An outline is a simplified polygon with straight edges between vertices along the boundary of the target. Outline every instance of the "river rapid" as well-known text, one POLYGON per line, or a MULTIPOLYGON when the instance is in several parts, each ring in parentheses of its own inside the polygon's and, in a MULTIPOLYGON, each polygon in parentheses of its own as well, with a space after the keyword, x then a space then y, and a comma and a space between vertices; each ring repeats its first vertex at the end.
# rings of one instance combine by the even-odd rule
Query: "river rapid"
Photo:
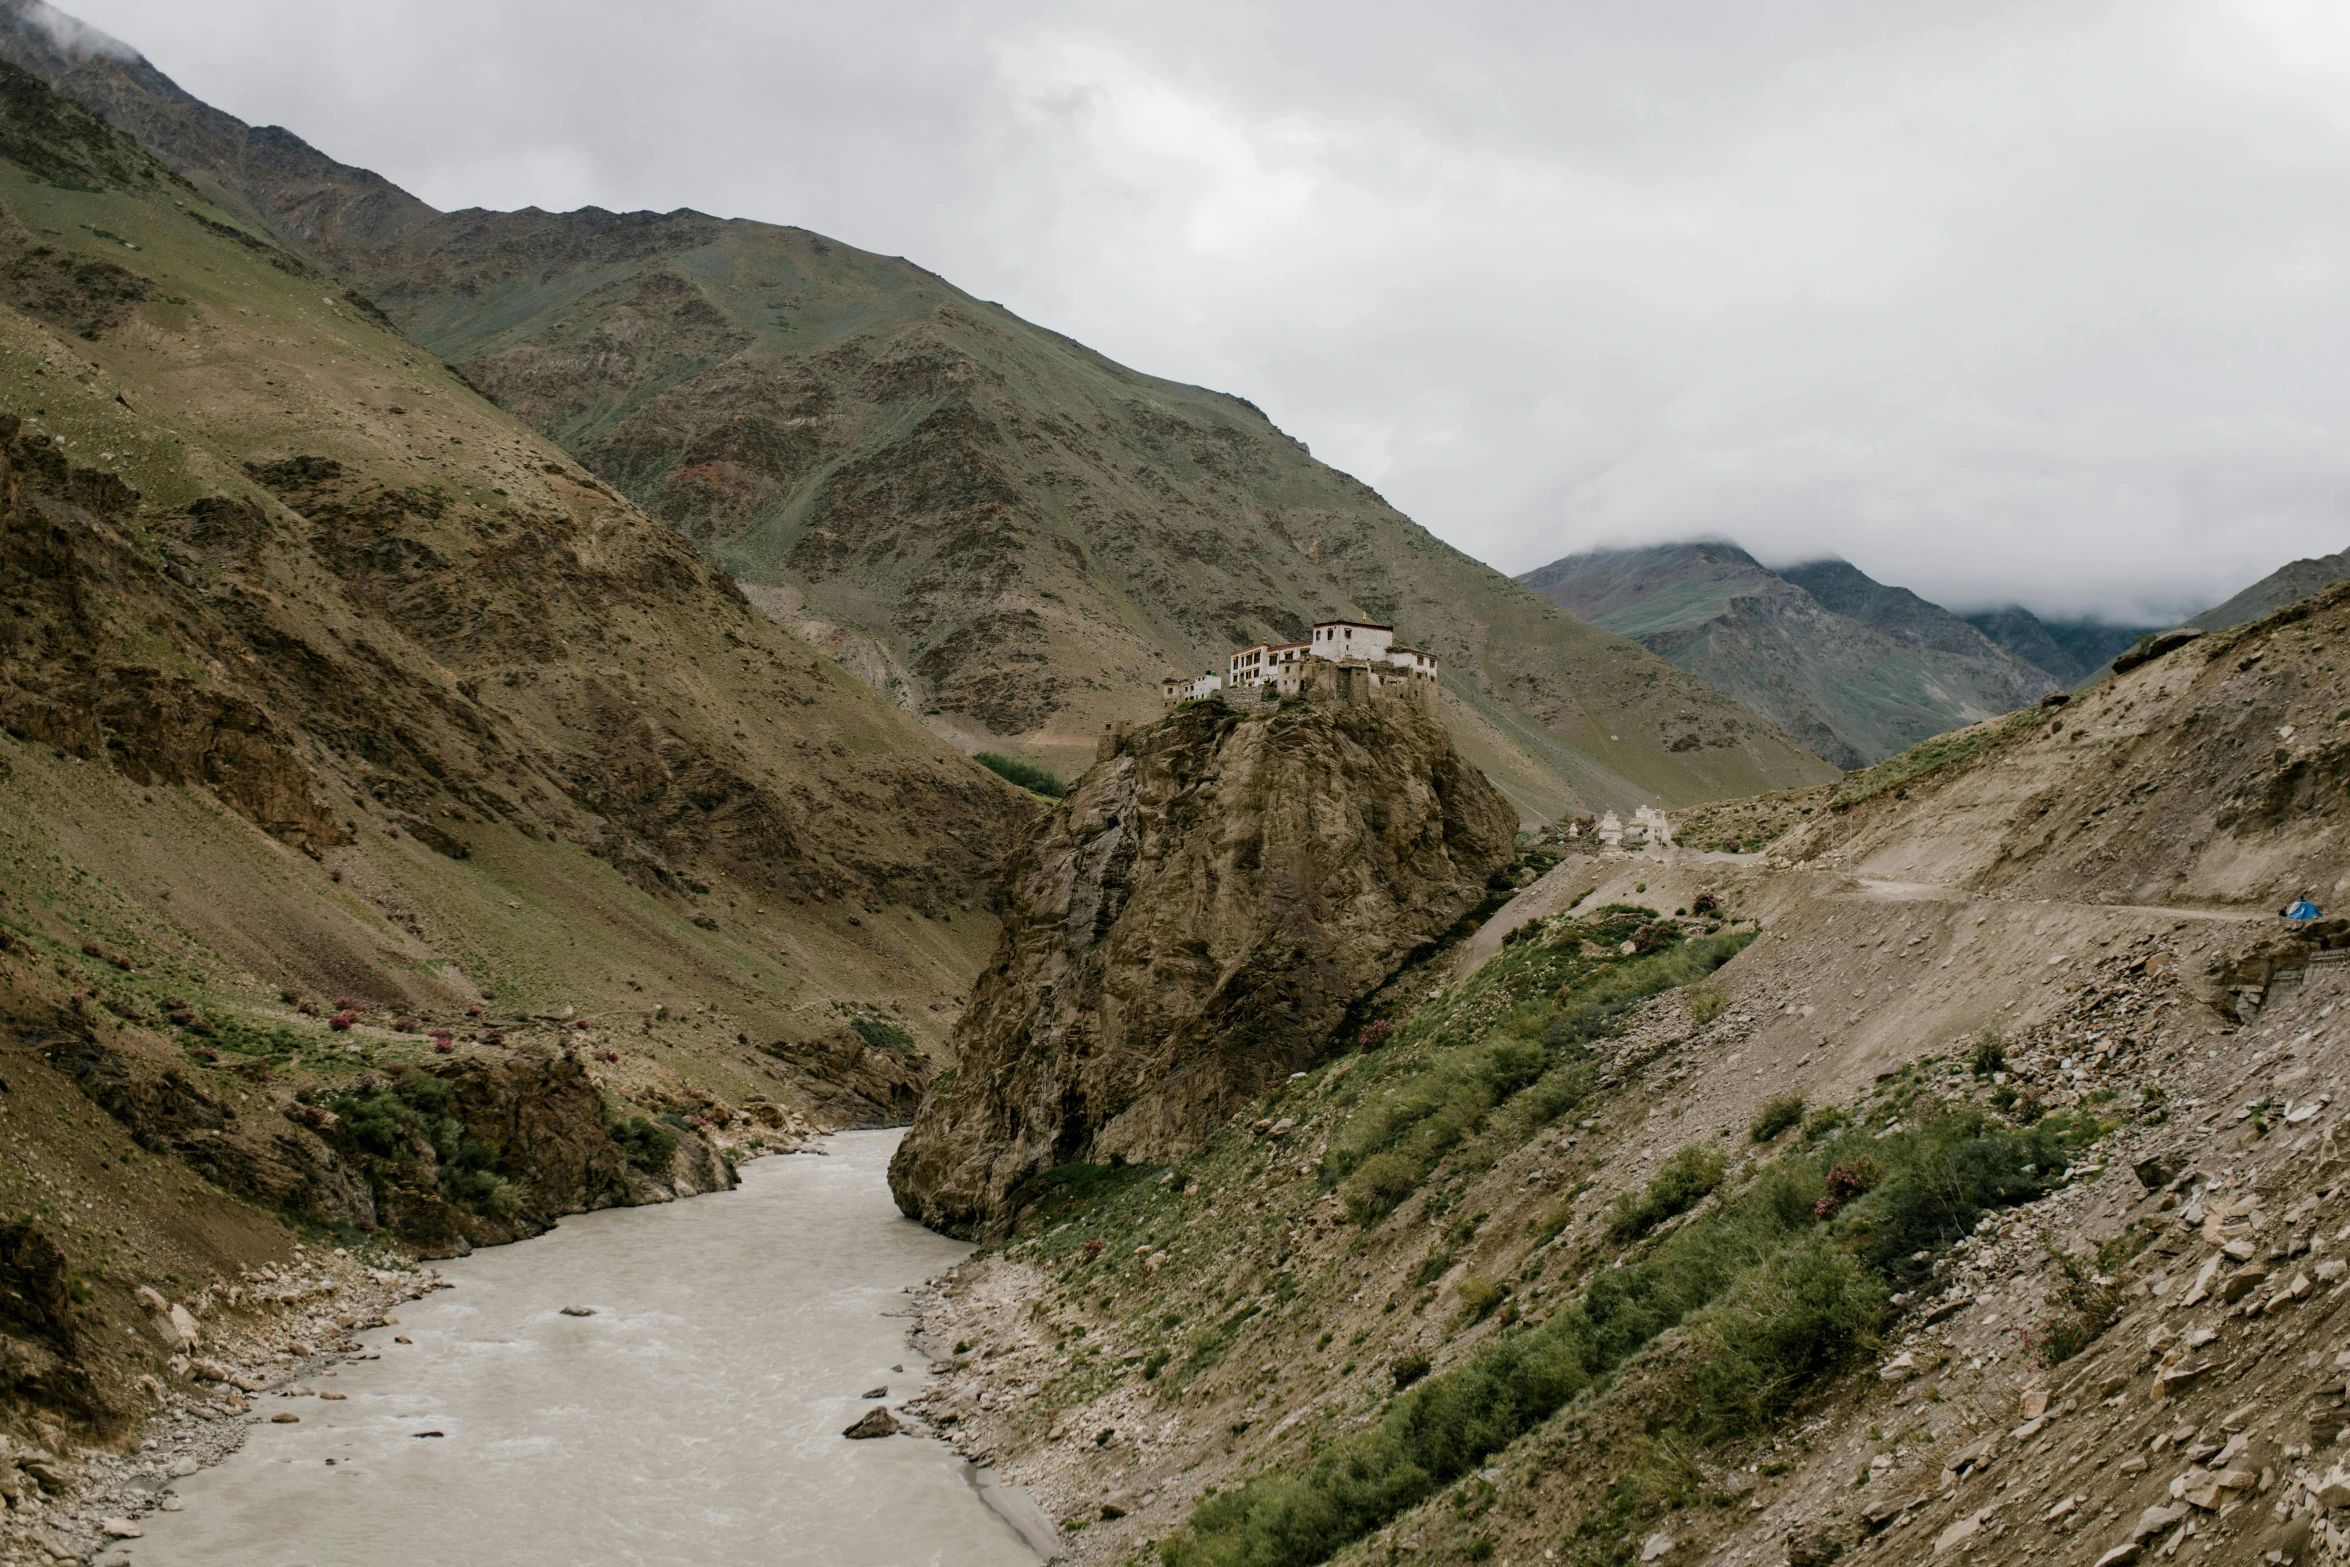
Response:
POLYGON ((302 1384, 346 1399, 260 1395, 246 1446, 220 1466, 174 1483, 185 1509, 150 1514, 126 1554, 137 1567, 543 1567, 619 1564, 821 1564, 825 1567, 1035 1567, 1040 1555, 1006 1517, 1050 1529, 1016 1494, 997 1491, 941 1442, 904 1436, 849 1442, 839 1433, 871 1405, 860 1394, 885 1385, 893 1407, 922 1388, 925 1366, 904 1339, 913 1286, 969 1250, 901 1217, 884 1181, 895 1131, 830 1137, 829 1157, 777 1156, 746 1165, 739 1189, 672 1204, 573 1216, 547 1235, 439 1265, 456 1286, 402 1308, 401 1323, 362 1335, 375 1360, 349 1361, 302 1384))

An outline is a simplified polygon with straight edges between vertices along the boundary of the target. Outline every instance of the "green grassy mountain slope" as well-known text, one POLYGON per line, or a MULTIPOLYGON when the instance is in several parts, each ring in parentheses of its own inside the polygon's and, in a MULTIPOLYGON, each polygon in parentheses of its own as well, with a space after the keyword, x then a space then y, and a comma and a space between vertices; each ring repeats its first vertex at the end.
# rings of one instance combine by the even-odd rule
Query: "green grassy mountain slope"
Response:
POLYGON ((1154 712, 1160 676, 1217 664, 1234 644, 1295 635, 1320 615, 1385 619, 1445 660, 1449 714, 1465 751, 1530 817, 1605 804, 1714 798, 1821 778, 1819 760, 1699 682, 1552 608, 1418 528, 1359 482, 1323 466, 1243 400, 1138 374, 897 259, 871 255, 800 230, 681 213, 438 213, 374 175, 337 164, 282 130, 249 128, 189 98, 143 61, 67 54, 17 9, 0 49, 126 128, 198 186, 378 303, 406 332, 632 500, 691 535, 758 598, 963 747, 1014 748, 1074 772, 1103 724, 1154 712))
POLYGON ((1903 589, 1878 584, 1839 560, 1804 568, 1836 602, 1827 604, 1798 582, 1765 568, 1734 544, 1698 543, 1575 554, 1523 575, 1519 581, 1574 614, 1633 639, 1801 739, 1817 753, 1845 767, 1863 767, 1951 727, 2027 704, 2045 692, 2050 678, 1995 646, 1974 628, 1903 589))

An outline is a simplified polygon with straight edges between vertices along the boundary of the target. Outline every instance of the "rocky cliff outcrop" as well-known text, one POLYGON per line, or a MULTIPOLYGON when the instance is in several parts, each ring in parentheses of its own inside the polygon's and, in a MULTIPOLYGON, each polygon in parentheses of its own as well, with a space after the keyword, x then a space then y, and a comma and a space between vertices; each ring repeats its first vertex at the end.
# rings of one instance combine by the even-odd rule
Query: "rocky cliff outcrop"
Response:
POLYGON ((802 1041, 783 1040, 761 1045, 760 1052, 780 1064, 784 1083, 826 1124, 843 1128, 868 1128, 907 1125, 934 1075, 933 1064, 909 1045, 873 1044, 852 1030, 844 1029, 817 1039, 802 1041))
POLYGON ((1244 721, 1211 704, 1184 709, 1096 766, 1007 866, 1007 908, 999 948, 954 1039, 959 1066, 933 1086, 892 1166, 892 1189, 905 1212, 950 1234, 1000 1235, 1014 1217, 1019 1184, 1063 1162, 1168 1160, 1195 1146, 1231 1109, 1328 1050, 1351 1005, 1470 911, 1514 851, 1514 816, 1481 774, 1461 760, 1443 728, 1398 703, 1332 708, 1299 705, 1244 721))

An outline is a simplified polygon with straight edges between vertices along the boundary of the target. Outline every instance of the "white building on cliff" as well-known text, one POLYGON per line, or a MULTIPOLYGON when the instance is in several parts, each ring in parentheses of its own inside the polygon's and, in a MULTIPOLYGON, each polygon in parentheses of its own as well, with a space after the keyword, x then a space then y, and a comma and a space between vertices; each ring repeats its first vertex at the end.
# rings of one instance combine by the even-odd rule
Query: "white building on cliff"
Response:
POLYGON ((1433 717, 1438 711, 1438 662, 1432 654, 1394 643, 1394 627, 1369 622, 1334 620, 1314 624, 1309 640, 1292 643, 1260 643, 1233 651, 1221 676, 1212 670, 1196 679, 1171 674, 1162 681, 1161 696, 1170 705, 1216 694, 1243 707, 1269 705, 1287 697, 1310 696, 1351 703, 1378 697, 1407 700, 1433 717))
POLYGON ((1298 694, 1317 677, 1316 664, 1331 664, 1362 670, 1373 690, 1395 686, 1415 696, 1424 687, 1432 707, 1439 667, 1433 655, 1394 642, 1394 627, 1368 622, 1334 620, 1315 624, 1307 642, 1278 644, 1262 643, 1236 650, 1229 657, 1225 680, 1229 687, 1261 686, 1285 696, 1298 694))

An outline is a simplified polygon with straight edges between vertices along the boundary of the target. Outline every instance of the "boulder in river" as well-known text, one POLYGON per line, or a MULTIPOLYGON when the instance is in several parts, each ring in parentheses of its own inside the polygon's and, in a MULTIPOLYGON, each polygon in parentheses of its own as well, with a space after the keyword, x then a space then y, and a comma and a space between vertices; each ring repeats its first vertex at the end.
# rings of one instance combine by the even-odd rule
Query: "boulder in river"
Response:
POLYGON ((885 1385, 867 1391, 860 1396, 869 1400, 882 1399, 888 1397, 888 1389, 885 1385))
POLYGON ((867 1411, 860 1419, 844 1430, 843 1435, 850 1439, 869 1439, 896 1434, 903 1428, 886 1406, 879 1406, 867 1411))

